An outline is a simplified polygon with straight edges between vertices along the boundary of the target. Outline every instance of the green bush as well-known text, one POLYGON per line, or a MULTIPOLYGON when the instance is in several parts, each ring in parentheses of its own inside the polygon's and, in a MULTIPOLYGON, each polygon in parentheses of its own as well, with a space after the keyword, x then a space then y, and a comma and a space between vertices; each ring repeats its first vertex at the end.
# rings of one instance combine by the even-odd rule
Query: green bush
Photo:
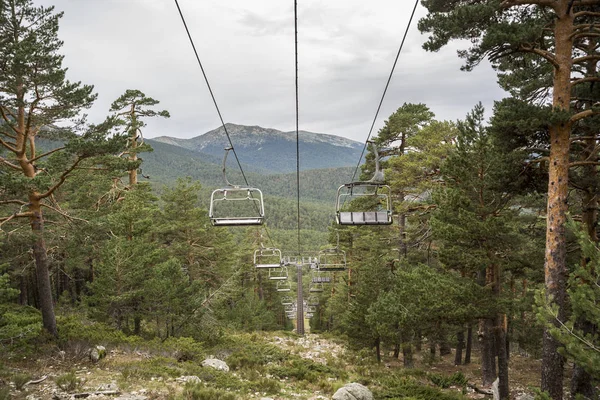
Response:
POLYGON ((12 379, 16 389, 20 391, 24 388, 25 384, 31 380, 31 376, 28 374, 15 374, 12 379))
POLYGON ((77 377, 74 371, 69 372, 61 375, 55 378, 55 382, 58 387, 67 392, 71 392, 77 389, 82 385, 82 381, 77 377))
POLYGON ((409 378, 394 379, 395 377, 390 377, 390 379, 386 379, 382 385, 382 388, 373 390, 374 398, 383 399, 405 400, 409 399, 416 400, 466 400, 467 398, 461 394, 453 393, 447 393, 437 388, 427 386, 419 383, 409 378))
POLYGON ((270 394, 276 394, 280 392, 281 388, 280 383, 276 380, 265 378, 260 378, 252 382, 247 385, 249 389, 255 392, 258 392, 270 394))
POLYGON ((186 337, 171 337, 163 342, 157 343, 158 348, 169 351, 173 357, 180 361, 193 361, 198 360, 204 357, 205 353, 202 343, 196 341, 192 338, 186 337))
POLYGON ((435 385, 442 388, 448 388, 451 386, 456 386, 463 387, 467 385, 468 379, 460 372, 456 372, 450 376, 446 377, 440 374, 430 373, 428 376, 430 381, 435 385))
POLYGON ((10 392, 10 388, 8 387, 0 387, 0 400, 9 400, 11 397, 10 392))
POLYGON ((202 384, 196 384, 189 383, 185 385, 182 395, 184 400, 236 400, 237 398, 235 394, 222 390, 211 388, 204 387, 202 384))
POLYGON ((33 307, 7 303, 8 304, 0 304, 0 341, 8 345, 9 349, 17 349, 22 353, 27 350, 33 349, 35 340, 39 337, 42 330, 42 321, 40 312, 33 307))
POLYGON ((280 362, 289 357, 289 354, 272 345, 263 343, 259 340, 245 340, 245 338, 238 338, 228 346, 231 353, 226 359, 227 363, 230 368, 235 370, 245 368, 261 369, 267 364, 271 362, 280 362))
POLYGON ((278 366, 276 365, 270 367, 269 371, 271 374, 280 378, 292 378, 298 380, 304 380, 315 384, 320 378, 329 377, 341 378, 346 376, 345 372, 341 370, 336 370, 331 367, 308 360, 297 357, 298 358, 293 358, 278 366))

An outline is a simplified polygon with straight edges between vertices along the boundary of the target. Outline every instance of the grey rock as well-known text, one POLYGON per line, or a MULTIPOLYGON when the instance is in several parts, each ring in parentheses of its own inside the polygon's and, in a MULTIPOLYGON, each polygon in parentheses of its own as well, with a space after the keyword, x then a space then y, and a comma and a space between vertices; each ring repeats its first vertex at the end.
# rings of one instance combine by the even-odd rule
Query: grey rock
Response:
POLYGON ((214 369, 228 372, 229 368, 227 364, 223 361, 218 359, 212 358, 208 358, 210 359, 206 359, 200 364, 204 367, 210 367, 214 369))
POLYGON ((104 346, 98 345, 91 349, 90 350, 89 355, 90 353, 90 360, 94 363, 95 363, 102 359, 106 357, 107 351, 106 353, 106 349, 104 346))
POLYGON ((493 382, 492 386, 493 400, 500 400, 499 389, 499 378, 498 378, 493 382))
POLYGON ((519 393, 521 394, 517 394, 517 397, 516 395, 515 400, 534 400, 534 396, 530 394, 526 393, 519 393))
POLYGON ((185 383, 189 382, 194 383, 200 383, 201 381, 201 379, 197 376, 180 376, 182 377, 176 378, 177 383, 178 382, 185 383))
POLYGON ((358 383, 349 383, 341 388, 333 395, 332 400, 374 400, 373 396, 370 390, 366 387, 358 383))

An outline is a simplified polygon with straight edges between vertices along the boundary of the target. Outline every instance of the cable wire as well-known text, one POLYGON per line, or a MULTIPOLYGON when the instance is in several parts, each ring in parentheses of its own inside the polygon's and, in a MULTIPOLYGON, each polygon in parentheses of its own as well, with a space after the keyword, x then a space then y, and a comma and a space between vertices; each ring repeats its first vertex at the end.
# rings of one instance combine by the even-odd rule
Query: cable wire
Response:
POLYGON ((301 239, 300 230, 301 226, 300 211, 300 167, 299 134, 299 97, 298 74, 298 29, 297 6, 297 0, 294 0, 294 16, 295 38, 295 94, 296 116, 296 164, 297 186, 297 229, 298 251, 298 255, 301 256, 301 239))
MULTIPOLYGON (((212 99, 217 112, 231 149, 234 155, 246 186, 250 186, 247 179, 235 149, 218 105, 202 63, 201 61, 194 42, 188 27, 184 16, 180 6, 178 0, 174 0, 184 27, 198 63, 212 99)), ((265 224, 264 228, 271 244, 274 248, 274 243, 268 230, 265 224)))
POLYGON ((398 60, 406 39, 409 30, 417 8, 419 0, 415 0, 415 3, 408 23, 402 40, 385 87, 371 126, 369 132, 368 136, 363 147, 358 163, 355 169, 352 177, 351 182, 354 182, 354 178, 355 178, 366 149, 369 140, 372 134, 373 129, 377 119, 383 102, 396 67, 398 60))
POLYGON ((217 112, 223 128, 228 139, 229 143, 234 155, 240 170, 243 178, 246 185, 249 186, 249 184, 244 172, 241 164, 230 137, 229 133, 226 126, 210 84, 206 73, 201 62, 200 58, 189 30, 185 19, 179 4, 178 0, 174 0, 188 37, 201 70, 217 112))

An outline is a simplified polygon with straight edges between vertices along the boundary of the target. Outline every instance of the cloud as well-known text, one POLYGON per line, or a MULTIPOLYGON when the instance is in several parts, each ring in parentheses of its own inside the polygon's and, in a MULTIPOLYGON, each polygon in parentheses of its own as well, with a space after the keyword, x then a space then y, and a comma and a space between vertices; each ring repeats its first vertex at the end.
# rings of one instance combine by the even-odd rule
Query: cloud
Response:
MULTIPOLYGON (((107 113, 111 102, 128 89, 138 89, 160 101, 160 107, 170 110, 171 118, 167 120, 150 120, 144 132, 146 137, 166 135, 185 138, 196 136, 219 126, 220 121, 185 32, 174 2, 161 0, 37 0, 36 4, 55 4, 57 10, 65 12, 59 34, 65 43, 63 50, 69 79, 94 84, 100 98, 90 112, 90 120, 101 120, 107 113)), ((382 0, 333 0, 329 1, 306 0, 299 3, 299 57, 300 129, 334 134, 361 141, 366 139, 412 8, 410 2, 382 0)), ((294 55, 293 4, 274 0, 178 0, 225 121, 286 130, 295 130, 294 55)), ((405 102, 425 102, 440 119, 460 119, 480 100, 490 109, 493 101, 502 97, 504 93, 497 87, 495 74, 486 63, 470 73, 461 72, 456 50, 462 45, 456 42, 436 53, 426 53, 421 46, 425 39, 417 30, 415 18, 375 127, 375 133, 390 114, 405 102)), ((426 12, 419 6, 417 18, 426 12)))

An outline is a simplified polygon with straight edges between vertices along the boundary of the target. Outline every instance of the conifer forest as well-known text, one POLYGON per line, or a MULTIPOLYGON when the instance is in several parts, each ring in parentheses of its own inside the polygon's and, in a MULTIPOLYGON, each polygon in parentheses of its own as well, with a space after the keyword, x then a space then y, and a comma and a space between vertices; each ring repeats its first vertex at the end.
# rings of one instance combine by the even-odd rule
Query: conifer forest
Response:
MULTIPOLYGON (((36 0, 0 0, 0 400, 9 399, 402 399, 599 400, 600 391, 600 0, 416 0, 407 26, 396 28, 421 37, 426 56, 455 47, 466 78, 489 64, 505 97, 487 105, 478 98, 454 120, 437 118, 435 108, 446 100, 440 94, 432 105, 406 97, 359 142, 304 131, 298 128, 298 58, 303 56, 296 47, 296 131, 288 132, 224 123, 219 108, 222 97, 209 79, 224 71, 199 69, 195 78, 210 89, 194 96, 212 97, 222 125, 202 136, 202 148, 178 137, 177 114, 146 89, 124 86, 100 120, 86 115, 100 96, 92 83, 72 80, 60 27, 68 12, 36 0), (172 129, 144 137, 158 121, 172 129)), ((187 56, 202 64, 185 16, 189 1, 162 2, 176 15, 187 56)), ((295 27, 296 46, 305 40, 295 27)), ((405 42, 400 33, 390 48, 405 42)), ((289 1, 295 12, 303 0, 289 1)), ((121 2, 106 2, 106 7, 119 7, 121 2)))

